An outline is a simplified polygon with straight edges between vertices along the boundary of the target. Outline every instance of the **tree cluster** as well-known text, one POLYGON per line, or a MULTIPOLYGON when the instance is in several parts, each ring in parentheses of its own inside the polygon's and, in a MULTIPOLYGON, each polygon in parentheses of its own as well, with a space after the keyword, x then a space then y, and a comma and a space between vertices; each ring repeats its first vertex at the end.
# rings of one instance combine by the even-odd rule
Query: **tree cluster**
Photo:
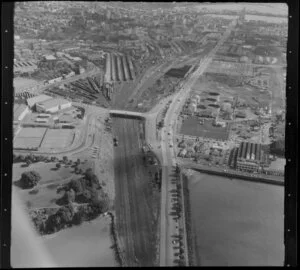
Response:
POLYGON ((41 178, 40 174, 34 171, 30 171, 22 173, 21 178, 19 181, 19 184, 21 188, 26 189, 32 188, 37 185, 37 184, 41 179, 41 178))
POLYGON ((35 155, 31 154, 27 155, 19 155, 13 154, 13 162, 16 163, 25 162, 28 166, 32 163, 41 162, 54 162, 58 161, 58 158, 54 157, 48 157, 41 155, 35 155))

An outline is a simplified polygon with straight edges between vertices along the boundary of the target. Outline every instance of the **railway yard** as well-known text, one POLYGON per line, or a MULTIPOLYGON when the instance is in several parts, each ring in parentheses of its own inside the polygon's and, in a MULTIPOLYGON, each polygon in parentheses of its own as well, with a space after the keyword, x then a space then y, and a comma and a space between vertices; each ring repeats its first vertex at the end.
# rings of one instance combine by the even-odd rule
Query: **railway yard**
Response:
POLYGON ((125 261, 127 266, 153 266, 157 263, 158 255, 157 246, 160 210, 160 199, 159 186, 154 185, 155 175, 159 173, 158 167, 149 165, 143 153, 143 145, 145 142, 143 124, 141 120, 118 118, 113 118, 113 134, 119 138, 119 146, 115 148, 114 152, 115 166, 115 176, 116 202, 115 207, 117 223, 117 227, 121 245, 124 251, 125 261))
MULTIPOLYGON (((269 156, 269 145, 284 137, 285 91, 286 62, 278 40, 265 36, 258 37, 252 22, 246 22, 240 18, 229 22, 217 33, 199 35, 197 41, 148 39, 142 46, 146 53, 141 57, 137 50, 134 54, 128 50, 107 49, 98 57, 88 57, 89 51, 70 55, 64 52, 53 58, 48 56, 40 64, 41 70, 31 76, 40 80, 40 86, 15 93, 16 112, 25 110, 14 117, 14 188, 18 188, 17 183, 25 172, 34 171, 40 174, 42 180, 31 189, 19 190, 29 210, 46 209, 58 212, 59 206, 56 202, 61 196, 59 188, 68 182, 86 177, 91 170, 99 184, 106 199, 103 213, 113 215, 115 222, 115 241, 112 247, 122 266, 192 266, 189 242, 191 238, 190 224, 186 221, 185 212, 188 208, 181 168, 189 168, 202 165, 209 169, 245 171, 250 174, 267 174, 282 177, 282 172, 274 164, 283 164, 282 157, 269 156), (61 79, 41 84, 41 80, 50 80, 61 75, 61 79), (46 107, 51 99, 59 105, 46 107), (40 99, 31 106, 30 101, 40 99), (269 51, 266 42, 272 43, 269 51)), ((89 190, 93 208, 96 194, 89 190)), ((68 195, 80 188, 75 186, 68 195)), ((82 190, 80 196, 87 196, 82 190)), ((77 207, 73 200, 70 204, 77 207)))

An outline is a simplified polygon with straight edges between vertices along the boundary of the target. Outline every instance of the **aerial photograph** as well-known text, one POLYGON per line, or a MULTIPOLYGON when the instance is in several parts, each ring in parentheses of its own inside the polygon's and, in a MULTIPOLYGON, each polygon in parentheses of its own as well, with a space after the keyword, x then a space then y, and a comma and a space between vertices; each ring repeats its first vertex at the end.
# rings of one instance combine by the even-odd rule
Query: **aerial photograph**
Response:
POLYGON ((285 149, 286 89, 288 21, 288 5, 281 3, 124 2, 29 1, 14 3, 13 152, 11 258, 11 267, 66 267, 253 266, 284 266, 284 193, 285 149))

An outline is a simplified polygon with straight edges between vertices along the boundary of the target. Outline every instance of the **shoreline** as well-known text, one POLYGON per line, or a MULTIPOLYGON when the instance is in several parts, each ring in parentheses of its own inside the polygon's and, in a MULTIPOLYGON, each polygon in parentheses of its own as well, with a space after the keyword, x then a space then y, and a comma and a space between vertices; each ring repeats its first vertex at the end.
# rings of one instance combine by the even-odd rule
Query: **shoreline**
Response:
POLYGON ((195 237, 194 228, 192 220, 191 206, 190 202, 189 189, 189 185, 188 181, 189 176, 184 172, 182 174, 183 189, 184 201, 185 221, 187 240, 188 246, 188 250, 187 250, 189 265, 187 266, 199 266, 197 260, 198 262, 197 249, 197 238, 195 237))

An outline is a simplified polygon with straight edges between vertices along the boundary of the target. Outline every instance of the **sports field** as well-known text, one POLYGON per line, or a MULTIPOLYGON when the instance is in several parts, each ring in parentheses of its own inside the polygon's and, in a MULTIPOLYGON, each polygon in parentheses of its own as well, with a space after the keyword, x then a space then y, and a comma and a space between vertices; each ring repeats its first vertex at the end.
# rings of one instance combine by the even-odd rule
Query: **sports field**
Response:
POLYGON ((36 148, 40 147, 41 142, 47 129, 45 128, 22 128, 16 137, 13 144, 13 147, 17 149, 25 149, 36 148))
POLYGON ((74 131, 70 129, 48 129, 46 134, 41 145, 41 148, 48 148, 46 149, 54 148, 58 149, 60 148, 64 148, 68 146, 73 142, 74 136, 74 131))
POLYGON ((212 126, 212 121, 204 120, 204 124, 201 125, 197 117, 190 117, 185 120, 182 125, 180 133, 182 134, 194 136, 203 137, 221 140, 228 140, 229 130, 228 126, 225 128, 212 126))

